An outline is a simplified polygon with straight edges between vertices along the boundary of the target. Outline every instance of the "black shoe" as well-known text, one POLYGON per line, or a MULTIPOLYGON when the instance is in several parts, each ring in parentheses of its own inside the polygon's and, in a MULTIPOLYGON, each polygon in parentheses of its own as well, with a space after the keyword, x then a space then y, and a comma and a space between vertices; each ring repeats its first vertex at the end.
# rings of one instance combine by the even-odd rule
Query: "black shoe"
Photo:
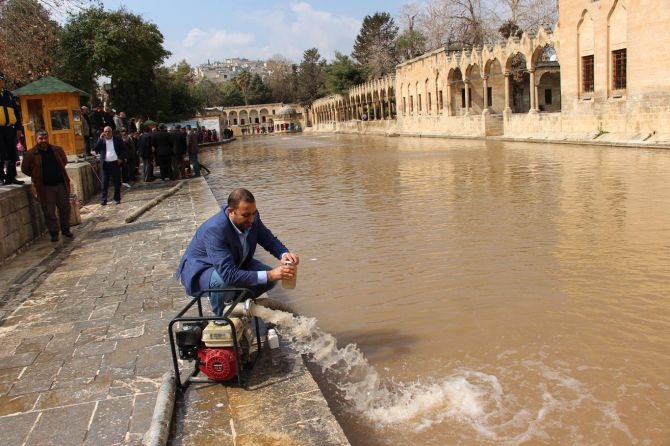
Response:
POLYGON ((60 239, 59 238, 58 234, 51 234, 51 240, 52 242, 56 242, 60 239))
POLYGON ((105 200, 101 202, 101 206, 105 206, 107 205, 107 201, 105 200))
POLYGON ((62 232, 63 236, 64 236, 71 239, 74 238, 74 234, 69 230, 65 232, 62 232))
POLYGON ((16 179, 11 179, 13 180, 7 180, 6 179, 5 184, 10 184, 21 185, 25 184, 25 181, 20 180, 16 179))
POLYGON ((121 201, 119 200, 115 200, 115 204, 119 205, 120 203, 121 205, 121 201))

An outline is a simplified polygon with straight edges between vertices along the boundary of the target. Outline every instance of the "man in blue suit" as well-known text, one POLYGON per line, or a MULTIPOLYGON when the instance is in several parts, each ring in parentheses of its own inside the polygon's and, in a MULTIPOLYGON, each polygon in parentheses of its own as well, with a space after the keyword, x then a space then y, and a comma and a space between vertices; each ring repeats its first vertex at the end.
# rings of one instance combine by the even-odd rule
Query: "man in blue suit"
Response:
MULTIPOLYGON (((191 296, 198 296, 206 289, 214 288, 233 287, 250 288, 257 297, 274 287, 277 281, 294 277, 299 259, 297 254, 290 252, 281 242, 261 221, 254 197, 250 191, 238 187, 230 193, 225 207, 199 227, 181 259, 176 274, 183 285, 187 294, 191 296), (273 268, 253 258, 257 244, 281 261, 280 265, 273 268)), ((223 313, 225 300, 231 297, 225 292, 214 292, 209 296, 213 311, 217 316, 223 313)))
POLYGON ((111 176, 114 186, 114 194, 113 198, 116 204, 120 204, 121 200, 121 165, 127 161, 127 146, 120 137, 113 135, 111 126, 105 126, 102 135, 96 143, 94 150, 100 157, 101 185, 101 205, 107 205, 109 181, 111 176))

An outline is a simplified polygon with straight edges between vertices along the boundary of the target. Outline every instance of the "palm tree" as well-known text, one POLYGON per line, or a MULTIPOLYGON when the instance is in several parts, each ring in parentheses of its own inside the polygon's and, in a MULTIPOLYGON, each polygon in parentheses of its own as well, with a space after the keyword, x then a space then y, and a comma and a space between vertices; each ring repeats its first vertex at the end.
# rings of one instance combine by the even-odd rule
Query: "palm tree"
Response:
POLYGON ((251 86, 252 80, 252 74, 248 71, 244 71, 232 79, 234 83, 240 90, 244 99, 245 105, 249 105, 248 102, 248 94, 251 86))

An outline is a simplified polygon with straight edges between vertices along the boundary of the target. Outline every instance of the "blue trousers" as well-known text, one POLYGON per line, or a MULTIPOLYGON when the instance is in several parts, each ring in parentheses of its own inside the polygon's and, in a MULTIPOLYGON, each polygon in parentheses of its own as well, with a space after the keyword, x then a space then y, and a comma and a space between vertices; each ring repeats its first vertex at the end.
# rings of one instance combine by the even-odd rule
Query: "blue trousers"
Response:
MULTIPOLYGON (((209 297, 213 313, 218 316, 222 315, 225 308, 226 302, 230 302, 234 300, 235 296, 235 292, 211 292, 209 297)), ((226 284, 217 272, 213 269, 210 280, 209 287, 213 289, 215 288, 236 287, 234 284, 226 284)), ((276 284, 276 282, 269 282, 267 283, 248 287, 254 294, 257 297, 273 288, 276 284)), ((252 259, 252 265, 246 268, 247 270, 258 271, 267 271, 273 268, 255 259, 252 259)))

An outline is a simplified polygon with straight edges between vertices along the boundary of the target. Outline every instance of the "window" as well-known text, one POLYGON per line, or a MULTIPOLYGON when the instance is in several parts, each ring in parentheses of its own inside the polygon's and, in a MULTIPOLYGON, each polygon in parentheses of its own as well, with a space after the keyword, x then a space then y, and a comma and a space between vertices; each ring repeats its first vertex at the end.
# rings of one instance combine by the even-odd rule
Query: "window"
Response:
POLYGON ((487 104, 490 108, 491 107, 494 105, 492 104, 493 100, 492 87, 487 87, 487 104))
POLYGON ((51 110, 50 113, 51 124, 51 128, 53 131, 68 130, 70 129, 70 125, 69 118, 67 110, 51 110))
POLYGON ((422 99, 421 94, 418 94, 418 111, 421 112, 422 110, 422 99))
POLYGON ((427 108, 429 111, 432 110, 432 101, 431 94, 429 91, 427 98, 427 108))
POLYGON ((442 90, 439 90, 438 93, 437 97, 438 103, 437 105, 438 109, 443 109, 443 94, 442 90))
POLYGON ((410 107, 410 113, 413 113, 414 109, 413 97, 411 94, 409 99, 410 107))
POLYGON ((403 114, 406 114, 407 112, 407 106, 406 99, 404 96, 402 99, 402 104, 403 114))
POLYGON ((593 54, 588 56, 582 56, 582 91, 585 93, 592 93, 594 90, 594 58, 593 54))
POLYGON ((552 103, 552 90, 550 89, 545 89, 544 92, 544 99, 545 105, 551 105, 552 103))
POLYGON ((615 90, 621 90, 626 88, 626 49, 622 49, 613 51, 612 52, 612 88, 615 90))

